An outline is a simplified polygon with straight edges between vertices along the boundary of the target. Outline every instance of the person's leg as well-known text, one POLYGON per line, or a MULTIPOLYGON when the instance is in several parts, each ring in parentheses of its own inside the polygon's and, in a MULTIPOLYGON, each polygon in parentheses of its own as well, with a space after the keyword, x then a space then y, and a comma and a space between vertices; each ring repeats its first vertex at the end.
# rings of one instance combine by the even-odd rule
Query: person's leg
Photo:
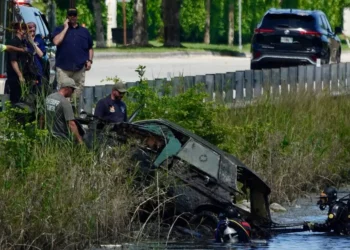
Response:
POLYGON ((68 78, 73 78, 75 81, 74 76, 75 72, 71 71, 67 71, 57 67, 56 69, 57 85, 57 89, 59 90, 61 86, 61 83, 65 78, 70 77, 68 78))
POLYGON ((73 78, 78 88, 75 92, 74 103, 76 107, 77 103, 77 98, 79 101, 79 113, 81 108, 82 110, 83 108, 84 103, 83 101, 83 97, 85 82, 85 68, 84 66, 81 70, 74 72, 73 78))
POLYGON ((21 97, 21 87, 18 79, 7 79, 7 85, 9 88, 10 100, 12 104, 18 103, 20 101, 21 97))

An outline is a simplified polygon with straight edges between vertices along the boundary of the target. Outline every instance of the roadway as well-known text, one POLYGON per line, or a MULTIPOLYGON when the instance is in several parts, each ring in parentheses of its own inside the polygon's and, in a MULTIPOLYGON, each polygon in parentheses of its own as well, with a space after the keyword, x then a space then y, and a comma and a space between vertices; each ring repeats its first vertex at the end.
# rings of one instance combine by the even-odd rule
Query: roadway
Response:
MULTIPOLYGON (((91 70, 86 75, 86 86, 103 85, 107 82, 100 82, 107 77, 112 77, 117 76, 125 82, 133 82, 138 80, 138 76, 135 70, 140 64, 146 66, 146 72, 145 76, 147 79, 164 78, 177 76, 200 75, 215 73, 223 73, 249 69, 250 65, 250 57, 244 57, 214 56, 206 55, 204 56, 184 56, 172 57, 150 58, 100 58, 96 56, 91 70)), ((350 62, 350 53, 343 53, 341 62, 350 62)))

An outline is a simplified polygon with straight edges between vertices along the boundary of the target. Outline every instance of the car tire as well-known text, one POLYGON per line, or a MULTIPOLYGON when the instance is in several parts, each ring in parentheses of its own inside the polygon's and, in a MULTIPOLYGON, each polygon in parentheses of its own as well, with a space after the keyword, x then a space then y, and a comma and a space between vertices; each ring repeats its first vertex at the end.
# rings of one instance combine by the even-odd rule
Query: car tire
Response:
POLYGON ((212 235, 215 231, 217 225, 219 221, 217 214, 214 213, 210 211, 202 211, 197 214, 193 215, 189 221, 189 224, 192 225, 194 230, 202 234, 207 235, 212 235))
POLYGON ((259 63, 255 63, 251 62, 250 67, 251 70, 261 70, 262 68, 260 64, 259 63))

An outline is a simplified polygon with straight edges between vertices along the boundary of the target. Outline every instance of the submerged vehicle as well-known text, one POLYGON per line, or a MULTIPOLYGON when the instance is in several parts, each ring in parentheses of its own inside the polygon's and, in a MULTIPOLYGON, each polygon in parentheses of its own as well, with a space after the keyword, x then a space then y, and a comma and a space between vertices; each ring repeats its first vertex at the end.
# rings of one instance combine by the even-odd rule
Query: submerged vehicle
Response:
MULTIPOLYGON (((170 121, 161 119, 134 121, 130 120, 125 123, 109 124, 106 133, 106 126, 95 126, 86 133, 85 138, 87 145, 92 146, 92 141, 104 134, 116 133, 114 139, 120 143, 125 143, 129 141, 136 141, 136 149, 133 158, 139 162, 138 166, 145 172, 152 174, 156 171, 165 171, 176 180, 175 184, 168 187, 168 195, 175 198, 169 203, 169 210, 175 216, 181 215, 189 225, 194 225, 195 229, 202 225, 212 236, 219 221, 219 214, 232 209, 237 210, 243 220, 247 221, 252 227, 251 236, 258 238, 265 238, 270 236, 272 232, 303 231, 302 223, 283 225, 274 223, 271 218, 268 197, 271 191, 269 187, 254 171, 250 169, 235 157, 221 150, 197 135, 170 121), (243 210, 237 203, 244 198, 250 202, 250 211, 243 210)), ((83 119, 78 119, 79 122, 87 124, 83 119)))

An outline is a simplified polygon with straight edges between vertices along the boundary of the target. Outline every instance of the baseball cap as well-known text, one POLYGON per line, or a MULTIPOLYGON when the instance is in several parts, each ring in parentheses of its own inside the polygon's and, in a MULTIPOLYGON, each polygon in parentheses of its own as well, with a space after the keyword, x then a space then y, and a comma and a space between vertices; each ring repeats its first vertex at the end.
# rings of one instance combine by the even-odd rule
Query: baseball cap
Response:
POLYGON ((61 83, 61 88, 70 87, 75 89, 79 88, 75 85, 75 81, 71 78, 66 78, 62 80, 61 83))
POLYGON ((77 15, 78 13, 77 9, 75 8, 70 8, 67 10, 67 14, 68 16, 73 15, 77 15))
POLYGON ((113 90, 117 90, 118 92, 123 93, 127 92, 127 90, 125 84, 122 82, 118 82, 113 86, 113 90))

